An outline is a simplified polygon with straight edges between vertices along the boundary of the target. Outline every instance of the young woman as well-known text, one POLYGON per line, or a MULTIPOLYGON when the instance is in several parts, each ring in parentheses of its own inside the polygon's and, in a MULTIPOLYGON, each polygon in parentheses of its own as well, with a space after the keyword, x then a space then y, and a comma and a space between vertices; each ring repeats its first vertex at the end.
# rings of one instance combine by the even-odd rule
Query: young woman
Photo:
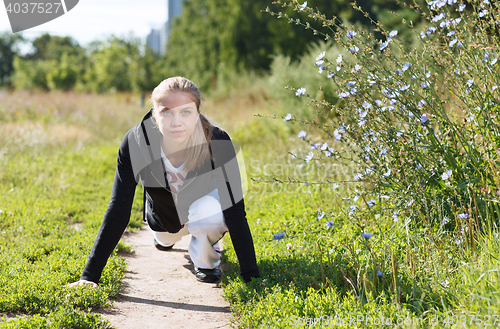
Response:
POLYGON ((144 192, 144 217, 153 233, 155 248, 168 252, 183 235, 192 234, 188 252, 194 265, 197 279, 203 282, 217 282, 220 278, 218 267, 220 263, 218 242, 228 230, 240 264, 240 274, 246 282, 260 276, 251 235, 245 214, 240 174, 236 160, 236 153, 228 134, 220 128, 212 125, 200 111, 201 94, 195 84, 181 76, 163 80, 154 90, 151 97, 154 106, 137 125, 127 132, 119 149, 116 169, 111 198, 98 234, 80 280, 69 285, 71 287, 83 284, 89 284, 96 287, 108 259, 128 224, 137 183, 140 179, 144 192))

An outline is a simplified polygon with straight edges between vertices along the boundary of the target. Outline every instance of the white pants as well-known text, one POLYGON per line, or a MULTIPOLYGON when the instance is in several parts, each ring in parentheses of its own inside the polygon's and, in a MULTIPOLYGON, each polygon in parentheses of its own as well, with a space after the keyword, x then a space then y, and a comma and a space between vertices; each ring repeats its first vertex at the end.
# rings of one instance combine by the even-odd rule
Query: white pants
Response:
POLYGON ((189 208, 188 221, 180 231, 176 233, 162 232, 152 231, 156 240, 160 245, 169 246, 181 240, 183 236, 190 234, 192 235, 188 251, 191 259, 196 267, 207 269, 212 269, 219 266, 221 260, 219 246, 218 242, 228 229, 225 223, 217 188, 211 192, 193 202, 189 208))

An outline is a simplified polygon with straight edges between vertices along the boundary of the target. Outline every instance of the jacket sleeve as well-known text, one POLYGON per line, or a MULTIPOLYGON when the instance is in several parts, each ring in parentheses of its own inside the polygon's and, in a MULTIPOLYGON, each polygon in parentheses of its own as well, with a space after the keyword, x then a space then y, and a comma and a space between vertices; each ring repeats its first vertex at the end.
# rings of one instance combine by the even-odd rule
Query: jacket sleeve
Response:
POLYGON ((256 262, 255 250, 251 233, 247 222, 242 189, 240 172, 236 158, 236 154, 232 143, 227 133, 223 132, 220 140, 212 146, 212 150, 214 157, 214 169, 224 217, 240 266, 240 273, 245 282, 249 282, 253 276, 256 278, 260 277, 259 269, 256 262))
POLYGON ((133 131, 129 131, 125 136, 120 146, 117 161, 117 166, 114 179, 110 201, 92 249, 82 274, 81 279, 98 283, 100 277, 109 257, 119 241, 129 221, 137 183, 133 171, 129 153, 128 136, 133 131))

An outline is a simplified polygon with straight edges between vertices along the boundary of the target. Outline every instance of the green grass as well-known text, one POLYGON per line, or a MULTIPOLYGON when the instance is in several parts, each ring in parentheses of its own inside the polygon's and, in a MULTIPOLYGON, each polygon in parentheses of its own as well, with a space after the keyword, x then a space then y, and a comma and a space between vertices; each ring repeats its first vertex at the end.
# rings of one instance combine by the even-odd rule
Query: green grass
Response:
MULTIPOLYGON (((81 95, 56 93, 48 95, 36 94, 23 102, 18 101, 26 94, 22 93, 2 95, 0 130, 4 131, 0 153, 0 258, 0 313, 6 314, 0 322, 1 328, 108 328, 107 321, 90 311, 96 308, 112 306, 109 297, 118 294, 126 264, 122 258, 116 256, 117 251, 127 251, 127 247, 121 242, 105 268, 98 289, 81 288, 69 289, 64 285, 78 280, 84 267, 108 202, 116 163, 117 149, 121 138, 118 132, 120 123, 129 120, 125 117, 116 120, 117 125, 111 125, 109 119, 92 126, 90 122, 97 113, 94 104, 108 100, 111 96, 97 97, 81 95), (76 115, 81 118, 77 125, 73 119, 76 115)), ((140 227, 142 210, 141 197, 135 199, 129 230, 140 227)), ((128 114, 133 105, 123 111, 128 114)))
MULTIPOLYGON (((13 312, 40 316, 0 322, 0 326, 8 327, 18 321, 25 328, 29 328, 32 320, 34 328, 44 321, 59 323, 61 328, 67 325, 84 328, 104 325, 98 316, 76 310, 89 310, 99 307, 109 307, 111 303, 108 298, 118 293, 125 268, 124 260, 115 256, 111 257, 101 279, 99 289, 67 289, 64 285, 78 280, 98 229, 110 195, 116 156, 116 145, 90 145, 76 152, 71 146, 45 151, 39 155, 33 155, 28 152, 12 152, 12 157, 2 157, 2 165, 0 201, 0 292, 0 311, 6 313, 13 312), (65 316, 75 322, 64 322, 65 316)), ((130 227, 140 227, 141 206, 138 197, 135 202, 130 227)), ((117 250, 123 247, 122 243, 117 250)))

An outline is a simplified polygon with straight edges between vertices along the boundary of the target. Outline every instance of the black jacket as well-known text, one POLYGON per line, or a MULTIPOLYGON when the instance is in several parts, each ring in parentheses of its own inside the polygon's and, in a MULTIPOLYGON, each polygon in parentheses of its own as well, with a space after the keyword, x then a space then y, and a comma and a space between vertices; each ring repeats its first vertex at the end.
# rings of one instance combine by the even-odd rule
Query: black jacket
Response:
POLYGON ((240 266, 240 273, 245 281, 249 281, 253 277, 260 277, 256 260, 253 242, 246 218, 240 175, 236 159, 236 152, 227 133, 217 127, 213 127, 210 148, 212 159, 207 159, 202 166, 188 173, 181 189, 176 193, 171 192, 165 179, 161 158, 161 134, 151 121, 151 111, 149 111, 138 124, 127 132, 119 148, 116 171, 110 201, 96 239, 81 278, 97 283, 110 255, 117 244, 129 221, 135 191, 139 178, 144 189, 148 209, 147 220, 151 228, 156 231, 178 232, 186 222, 189 206, 196 200, 217 188, 219 193, 223 213, 240 266))

